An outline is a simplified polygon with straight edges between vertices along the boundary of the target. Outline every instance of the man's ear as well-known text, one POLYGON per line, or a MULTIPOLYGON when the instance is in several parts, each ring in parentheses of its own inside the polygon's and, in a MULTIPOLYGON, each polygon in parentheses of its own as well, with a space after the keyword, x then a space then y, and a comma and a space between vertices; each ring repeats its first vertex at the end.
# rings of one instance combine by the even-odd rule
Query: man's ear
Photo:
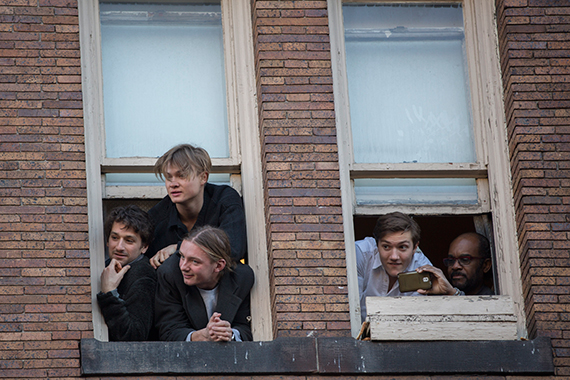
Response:
POLYGON ((142 248, 140 254, 145 254, 148 249, 149 246, 147 245, 143 247, 142 248))
POLYGON ((418 249, 419 245, 419 240, 415 245, 413 250, 414 252, 418 249))
POLYGON ((488 259, 485 259, 482 266, 483 270, 483 273, 487 273, 491 268, 492 266, 492 262, 490 258, 486 258, 488 259))
POLYGON ((216 264, 215 272, 219 272, 223 271, 226 265, 226 261, 223 259, 219 259, 216 264))
POLYGON ((201 185, 205 185, 208 180, 209 176, 209 173, 204 171, 200 175, 199 174, 200 178, 201 185))

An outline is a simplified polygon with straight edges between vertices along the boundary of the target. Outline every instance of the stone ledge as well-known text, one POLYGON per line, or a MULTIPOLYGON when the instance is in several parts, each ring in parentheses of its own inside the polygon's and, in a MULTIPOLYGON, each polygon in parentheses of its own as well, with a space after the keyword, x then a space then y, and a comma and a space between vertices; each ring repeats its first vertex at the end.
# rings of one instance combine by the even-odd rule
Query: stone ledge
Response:
POLYGON ((360 341, 350 338, 279 338, 268 342, 236 342, 220 343, 198 342, 101 342, 94 339, 82 339, 81 344, 81 369, 83 375, 171 374, 230 374, 234 375, 259 374, 414 374, 521 374, 554 374, 553 356, 550 339, 545 338, 523 341, 462 341, 382 342, 360 341))

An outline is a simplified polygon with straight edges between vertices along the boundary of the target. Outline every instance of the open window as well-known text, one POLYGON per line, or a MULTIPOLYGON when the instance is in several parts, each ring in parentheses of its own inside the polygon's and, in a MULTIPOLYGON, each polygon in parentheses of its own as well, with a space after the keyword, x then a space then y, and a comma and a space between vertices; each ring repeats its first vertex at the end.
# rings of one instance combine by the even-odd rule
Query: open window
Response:
POLYGON ((360 320, 354 313, 359 307, 353 242, 371 234, 377 215, 399 210, 415 217, 423 228, 420 246, 435 265, 439 267, 450 241, 461 232, 476 231, 486 235, 494 248, 496 281, 490 280, 498 294, 511 296, 514 301, 518 336, 526 335, 520 273, 501 92, 493 2, 489 0, 439 1, 351 1, 329 0, 335 100, 339 145, 344 221, 353 333, 357 332, 360 320))
POLYGON ((250 7, 247 0, 195 1, 86 0, 79 2, 80 32, 86 149, 90 249, 95 339, 107 340, 106 326, 97 305, 95 296, 99 290, 99 277, 104 265, 103 217, 105 212, 118 204, 135 203, 147 210, 166 194, 163 183, 154 177, 153 166, 157 158, 177 143, 189 143, 205 148, 212 158, 213 168, 209 181, 233 185, 243 196, 248 232, 248 263, 256 272, 256 283, 252 291, 252 328, 255 340, 270 340, 272 336, 265 230, 259 223, 263 221, 261 169, 256 107, 250 7))

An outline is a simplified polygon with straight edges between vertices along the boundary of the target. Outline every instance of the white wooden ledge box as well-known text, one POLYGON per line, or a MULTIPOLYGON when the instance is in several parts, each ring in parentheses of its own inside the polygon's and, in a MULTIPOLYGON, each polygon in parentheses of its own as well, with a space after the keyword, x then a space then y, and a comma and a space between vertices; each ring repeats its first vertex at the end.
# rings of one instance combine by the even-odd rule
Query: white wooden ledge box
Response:
POLYGON ((511 296, 410 296, 408 297, 367 297, 366 302, 370 327, 371 340, 517 340, 516 317, 514 313, 514 305, 511 296))

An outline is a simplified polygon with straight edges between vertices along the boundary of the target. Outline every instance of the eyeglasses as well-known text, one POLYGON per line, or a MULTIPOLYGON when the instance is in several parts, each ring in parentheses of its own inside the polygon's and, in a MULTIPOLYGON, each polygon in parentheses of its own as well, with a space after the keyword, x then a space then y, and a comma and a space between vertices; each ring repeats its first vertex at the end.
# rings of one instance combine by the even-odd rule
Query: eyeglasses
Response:
POLYGON ((480 257, 474 257, 470 255, 463 255, 457 258, 453 257, 450 257, 443 259, 443 262, 446 267, 450 267, 454 265, 457 260, 461 266, 466 266, 470 264, 472 260, 480 259, 484 259, 480 257))

